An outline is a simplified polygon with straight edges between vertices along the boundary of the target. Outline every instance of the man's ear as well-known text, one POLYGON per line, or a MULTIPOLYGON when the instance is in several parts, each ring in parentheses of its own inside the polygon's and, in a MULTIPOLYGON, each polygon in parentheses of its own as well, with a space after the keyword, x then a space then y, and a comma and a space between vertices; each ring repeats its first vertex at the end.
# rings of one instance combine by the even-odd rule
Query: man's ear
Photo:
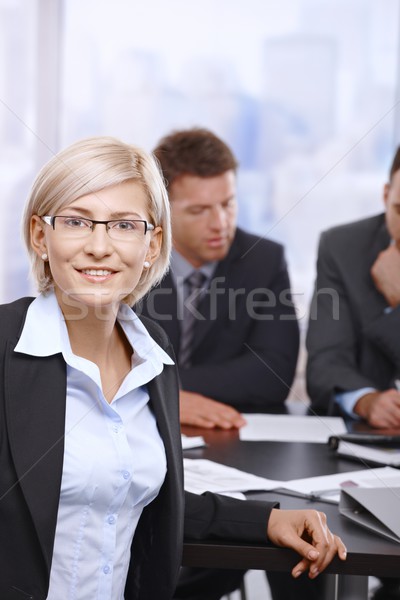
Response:
POLYGON ((30 241, 32 249, 41 257, 46 251, 45 235, 44 224, 41 218, 37 215, 32 215, 30 223, 30 241))

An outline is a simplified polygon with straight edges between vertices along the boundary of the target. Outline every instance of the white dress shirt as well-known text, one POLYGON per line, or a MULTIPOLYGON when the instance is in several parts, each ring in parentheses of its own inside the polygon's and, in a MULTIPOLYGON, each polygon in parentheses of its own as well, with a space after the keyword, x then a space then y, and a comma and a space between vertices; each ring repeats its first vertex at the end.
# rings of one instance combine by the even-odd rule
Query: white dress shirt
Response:
POLYGON ((36 356, 47 356, 61 352, 67 365, 67 384, 64 459, 61 488, 49 589, 47 600, 122 600, 130 559, 130 549, 137 524, 144 507, 157 496, 166 474, 166 457, 155 419, 148 405, 149 397, 146 384, 163 370, 165 364, 173 364, 172 360, 155 342, 130 308, 123 304, 118 314, 118 320, 133 349, 132 369, 124 378, 110 405, 103 395, 99 369, 93 362, 72 354, 66 325, 54 293, 37 297, 29 307, 23 331, 15 351, 36 356))

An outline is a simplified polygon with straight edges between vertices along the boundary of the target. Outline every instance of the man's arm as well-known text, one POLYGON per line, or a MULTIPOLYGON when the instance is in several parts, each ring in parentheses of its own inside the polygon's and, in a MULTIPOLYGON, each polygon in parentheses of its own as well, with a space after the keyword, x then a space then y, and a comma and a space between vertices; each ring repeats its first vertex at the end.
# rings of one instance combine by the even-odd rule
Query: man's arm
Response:
POLYGON ((330 232, 322 234, 319 246, 317 264, 317 275, 313 298, 311 304, 306 344, 308 353, 307 370, 307 389, 314 409, 321 413, 329 413, 334 411, 334 396, 337 391, 355 390, 368 387, 376 387, 374 382, 360 371, 357 361, 357 347, 360 340, 356 327, 348 294, 337 257, 337 240, 331 239, 330 232))
POLYGON ((278 546, 294 549, 302 558, 292 569, 292 577, 298 577, 308 569, 310 578, 315 578, 331 561, 336 554, 344 561, 346 557, 346 549, 340 538, 332 534, 327 526, 325 514, 312 510, 279 510, 276 503, 271 503, 249 500, 245 502, 216 494, 206 493, 200 496, 185 492, 185 537, 196 539, 216 538, 252 542, 270 542, 278 546))
POLYGON ((400 373, 400 338, 396 334, 400 326, 400 308, 396 306, 397 272, 398 251, 392 246, 380 253, 371 269, 371 275, 377 288, 387 299, 389 309, 381 311, 380 315, 366 324, 361 331, 356 331, 354 308, 350 307, 349 291, 343 280, 343 264, 337 261, 340 254, 337 239, 334 243, 328 233, 322 235, 318 256, 316 286, 310 312, 310 318, 307 339, 308 358, 307 371, 307 384, 313 407, 319 412, 331 412, 335 397, 345 395, 340 392, 351 392, 355 394, 363 388, 372 388, 357 398, 352 408, 354 415, 366 419, 373 427, 391 427, 400 425, 400 394, 390 387, 389 377, 382 389, 378 389, 377 381, 367 371, 362 372, 359 364, 361 348, 372 341, 372 347, 389 364, 397 365, 400 373))
POLYGON ((355 414, 367 421, 372 427, 381 428, 387 428, 398 427, 400 424, 400 393, 395 389, 387 389, 389 390, 372 392, 365 395, 360 398, 355 405, 354 410, 355 414))

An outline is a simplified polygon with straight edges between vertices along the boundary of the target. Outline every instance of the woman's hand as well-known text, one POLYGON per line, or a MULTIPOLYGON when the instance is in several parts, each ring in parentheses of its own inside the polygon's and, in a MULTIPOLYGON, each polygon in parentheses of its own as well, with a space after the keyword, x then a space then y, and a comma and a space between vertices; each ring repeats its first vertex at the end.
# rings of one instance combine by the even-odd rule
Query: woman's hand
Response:
POLYGON ((292 576, 296 578, 308 569, 310 579, 314 578, 327 567, 337 553, 341 561, 346 559, 347 551, 341 539, 329 530, 325 514, 315 510, 288 510, 272 509, 267 528, 267 534, 270 541, 278 546, 292 548, 304 558, 292 569, 292 576))

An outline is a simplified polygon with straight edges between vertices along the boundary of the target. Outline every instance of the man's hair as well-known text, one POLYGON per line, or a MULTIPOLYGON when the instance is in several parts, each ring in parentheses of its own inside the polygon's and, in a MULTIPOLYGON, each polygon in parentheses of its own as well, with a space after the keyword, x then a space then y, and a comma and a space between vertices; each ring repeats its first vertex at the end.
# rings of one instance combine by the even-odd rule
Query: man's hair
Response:
POLYGON ((400 145, 397 149, 392 162, 389 173, 389 181, 391 181, 394 175, 400 168, 400 145))
POLYGON ((153 152, 161 167, 167 188, 179 177, 185 175, 192 175, 200 177, 211 177, 220 175, 230 170, 236 171, 238 163, 230 148, 218 137, 210 131, 204 128, 195 128, 186 130, 175 131, 162 138, 153 152))

